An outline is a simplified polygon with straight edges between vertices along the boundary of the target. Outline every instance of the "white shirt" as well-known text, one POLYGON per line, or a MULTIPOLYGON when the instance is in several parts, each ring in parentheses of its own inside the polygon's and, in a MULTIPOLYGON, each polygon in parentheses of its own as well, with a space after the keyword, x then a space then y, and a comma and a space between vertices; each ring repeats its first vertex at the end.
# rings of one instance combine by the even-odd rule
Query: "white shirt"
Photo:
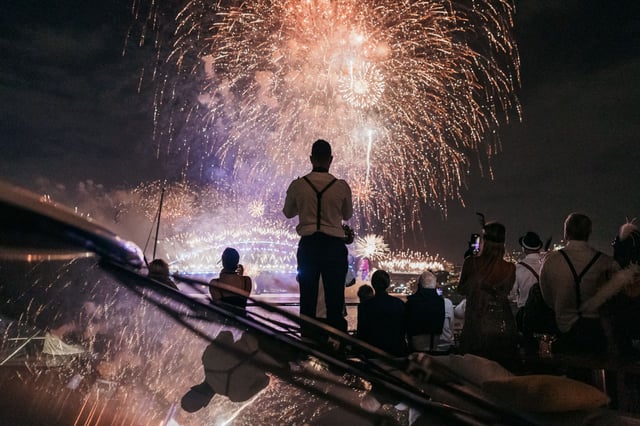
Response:
MULTIPOLYGON (((558 328, 562 332, 568 332, 579 317, 573 274, 562 254, 557 251, 553 251, 546 254, 543 263, 540 276, 540 284, 543 297, 547 304, 555 311, 558 328)), ((590 299, 613 272, 619 269, 617 263, 609 255, 601 254, 593 266, 589 269, 580 282, 580 291, 582 304, 590 299)), ((586 241, 570 240, 564 249, 575 269, 577 274, 580 274, 595 255, 597 251, 589 246, 586 241)), ((582 316, 588 318, 595 318, 599 316, 598 312, 582 312, 582 316)))
MULTIPOLYGON (((514 301, 519 309, 524 306, 527 300, 530 289, 538 280, 531 271, 521 264, 516 262, 516 277, 513 289, 510 295, 510 300, 514 301)), ((526 255, 522 262, 530 266, 539 276, 542 265, 542 255, 539 253, 531 253, 526 255)))
MULTIPOLYGON (((321 195, 320 232, 328 235, 343 238, 345 234, 341 221, 350 219, 353 213, 351 189, 345 180, 339 179, 321 195)), ((307 236, 317 232, 317 195, 313 188, 301 177, 291 182, 288 188, 283 209, 284 216, 288 218, 299 217, 299 222, 295 229, 300 236, 307 236)), ((317 172, 311 172, 306 176, 318 191, 322 191, 335 177, 329 173, 317 172)))
POLYGON ((450 299, 444 297, 445 305, 445 319, 442 333, 438 341, 437 350, 446 351, 450 349, 454 341, 453 327, 454 315, 454 310, 453 305, 450 299))

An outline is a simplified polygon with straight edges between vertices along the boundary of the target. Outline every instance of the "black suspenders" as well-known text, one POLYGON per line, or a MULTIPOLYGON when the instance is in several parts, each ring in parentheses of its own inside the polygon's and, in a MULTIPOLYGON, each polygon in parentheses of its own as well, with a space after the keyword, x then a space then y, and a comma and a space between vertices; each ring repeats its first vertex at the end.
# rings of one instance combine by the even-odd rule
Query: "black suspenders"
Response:
POLYGON ((517 263, 523 266, 530 271, 537 281, 539 281, 539 276, 535 269, 529 265, 521 261, 517 263))
POLYGON ((320 230, 321 218, 321 200, 323 193, 337 181, 336 177, 330 182, 319 192, 317 189, 307 177, 306 175, 302 178, 309 184, 316 194, 317 198, 317 202, 316 229, 318 231, 320 230))
POLYGON ((565 259, 571 271, 574 278, 577 308, 578 312, 578 316, 582 316, 580 311, 581 301, 580 283, 583 277, 588 270, 593 266, 600 256, 602 252, 597 252, 596 254, 586 266, 580 274, 577 274, 574 266, 570 260, 568 256, 563 250, 559 250, 565 259))
MULTIPOLYGON (((539 286, 539 275, 535 270, 535 269, 528 264, 522 261, 516 262, 521 265, 530 271, 533 276, 535 277, 536 281, 538 284, 539 286)), ((520 290, 519 286, 517 289, 518 294, 518 298, 519 298, 520 290)))

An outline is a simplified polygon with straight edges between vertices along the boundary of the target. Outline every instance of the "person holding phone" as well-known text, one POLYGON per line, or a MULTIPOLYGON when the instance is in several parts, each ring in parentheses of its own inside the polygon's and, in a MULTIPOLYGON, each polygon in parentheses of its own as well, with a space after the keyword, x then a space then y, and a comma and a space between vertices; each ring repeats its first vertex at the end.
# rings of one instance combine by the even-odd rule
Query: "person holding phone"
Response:
POLYGON ((246 304, 252 288, 252 282, 250 277, 244 275, 244 269, 243 265, 239 263, 239 252, 233 248, 228 247, 223 252, 221 257, 223 268, 220 273, 219 278, 211 280, 210 292, 212 300, 227 303, 241 308, 246 310, 246 304))
POLYGON ((508 297, 515 282, 515 264, 504 260, 506 228, 499 222, 487 222, 483 227, 479 254, 465 258, 458 286, 458 292, 466 297, 466 305, 465 320, 460 339, 460 352, 474 354, 502 363, 513 362, 517 351, 517 332, 515 320, 508 297))

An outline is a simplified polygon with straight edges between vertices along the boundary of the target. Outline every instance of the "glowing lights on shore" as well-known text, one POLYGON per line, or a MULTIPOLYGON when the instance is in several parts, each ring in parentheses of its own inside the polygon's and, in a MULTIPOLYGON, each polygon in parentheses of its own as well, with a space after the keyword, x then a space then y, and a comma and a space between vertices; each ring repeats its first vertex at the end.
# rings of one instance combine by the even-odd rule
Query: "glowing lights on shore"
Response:
POLYGON ((219 231, 202 231, 181 233, 171 237, 162 242, 162 248, 167 254, 167 259, 171 264, 172 269, 190 273, 210 273, 219 272, 222 268, 220 257, 223 250, 227 247, 232 247, 238 250, 240 254, 240 262, 244 265, 246 274, 255 276, 261 272, 282 273, 296 274, 296 253, 299 236, 278 223, 258 222, 255 223, 242 223, 235 226, 228 224, 219 226, 219 231))
MULTIPOLYGON (((250 224, 219 232, 188 232, 175 235, 162 242, 162 248, 166 253, 172 269, 185 273, 200 274, 218 273, 221 269, 220 256, 225 247, 234 247, 239 251, 242 263, 245 267, 245 273, 254 277, 261 273, 296 274, 296 253, 299 237, 293 232, 276 223, 263 222, 250 224)), ((376 262, 378 269, 383 269, 394 273, 419 274, 426 270, 452 270, 453 265, 436 255, 414 251, 391 251, 380 236, 370 234, 356 240, 352 254, 359 258, 367 258, 376 262)))
POLYGON ((406 250, 404 251, 397 251, 391 252, 387 258, 378 261, 378 268, 394 273, 413 274, 418 275, 427 270, 436 271, 453 271, 453 265, 440 257, 439 255, 431 255, 416 251, 406 250))
MULTIPOLYGON (((185 181, 174 183, 152 181, 139 184, 131 189, 106 192, 98 185, 83 185, 80 194, 85 197, 77 199, 82 207, 76 209, 80 215, 99 217, 106 226, 111 222, 124 226, 118 230, 123 235, 138 235, 134 240, 142 247, 145 239, 155 237, 157 215, 160 205, 160 198, 164 188, 163 203, 157 245, 157 256, 169 261, 173 272, 192 273, 217 273, 221 269, 220 256, 225 247, 234 247, 240 252, 241 260, 247 274, 273 273, 296 274, 296 254, 299 238, 294 229, 294 222, 286 220, 277 206, 255 198, 240 199, 229 196, 212 185, 198 185, 185 181)), ((439 270, 453 268, 450 264, 439 257, 420 252, 392 250, 382 235, 367 233, 356 237, 354 243, 347 246, 351 256, 372 262, 376 267, 399 273, 420 273, 426 269, 439 270)), ((41 202, 52 202, 52 196, 44 195, 41 202)), ((147 257, 152 254, 147 250, 147 257)))

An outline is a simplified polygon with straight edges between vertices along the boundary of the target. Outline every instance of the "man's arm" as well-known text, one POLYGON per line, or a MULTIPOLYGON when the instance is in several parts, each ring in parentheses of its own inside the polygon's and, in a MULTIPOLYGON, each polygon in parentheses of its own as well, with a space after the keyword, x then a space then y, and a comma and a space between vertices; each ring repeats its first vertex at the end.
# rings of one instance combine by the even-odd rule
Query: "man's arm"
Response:
POLYGON ((353 210, 352 195, 351 190, 349 186, 345 180, 345 183, 347 194, 343 203, 342 210, 343 220, 350 220, 353 215, 353 210))
POLYGON ((289 219, 294 217, 299 214, 298 210, 295 197, 293 193, 292 187, 295 181, 289 185, 286 195, 283 209, 283 213, 285 217, 289 219))

